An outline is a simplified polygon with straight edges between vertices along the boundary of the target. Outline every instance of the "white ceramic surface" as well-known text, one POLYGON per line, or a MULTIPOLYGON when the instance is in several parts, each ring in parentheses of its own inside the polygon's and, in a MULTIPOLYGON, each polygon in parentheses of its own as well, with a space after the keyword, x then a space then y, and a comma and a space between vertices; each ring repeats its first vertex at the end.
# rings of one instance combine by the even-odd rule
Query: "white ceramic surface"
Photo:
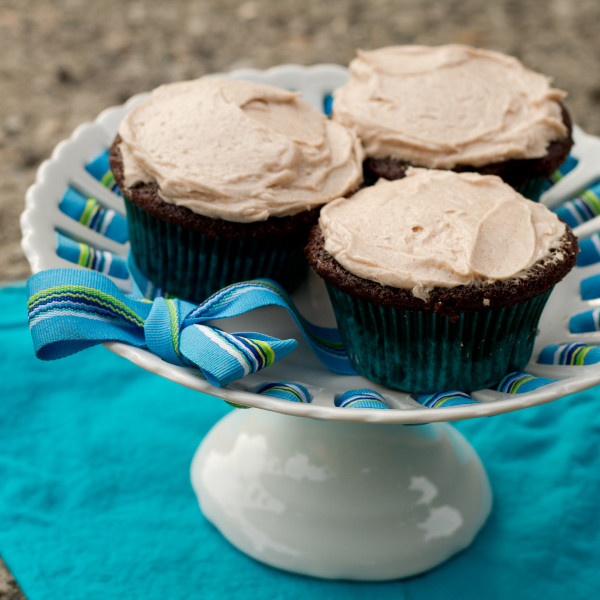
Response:
MULTIPOLYGON (((531 392, 514 395, 488 390, 479 390, 471 394, 479 403, 431 409, 423 407, 407 394, 372 383, 361 377, 336 376, 320 365, 302 340, 299 349, 266 370, 221 389, 211 386, 194 370, 168 364, 149 352, 117 343, 105 344, 110 350, 144 368, 188 387, 237 403, 292 415, 334 420, 391 423, 423 423, 456 420, 498 414, 544 403, 600 383, 600 367, 543 366, 534 362, 541 348, 549 343, 561 343, 581 340, 587 343, 600 343, 600 332, 574 336, 568 332, 567 322, 571 315, 599 304, 598 300, 582 301, 579 292, 580 278, 600 272, 600 265, 575 269, 555 290, 542 317, 532 361, 525 369, 534 375, 560 380, 531 392), (334 407, 334 399, 340 392, 367 386, 382 393, 392 410, 344 409, 334 407), (311 404, 299 404, 252 393, 258 383, 292 381, 304 384, 312 395, 311 404)), ((25 211, 22 216, 23 248, 34 272, 55 267, 74 267, 56 255, 55 231, 59 230, 93 246, 126 256, 129 244, 118 244, 68 218, 57 207, 69 184, 124 214, 122 200, 89 175, 84 168, 87 163, 110 145, 120 120, 132 106, 146 96, 140 93, 122 106, 106 109, 95 122, 78 127, 70 139, 60 143, 49 160, 40 167, 36 182, 28 191, 25 211)), ((347 73, 344 68, 333 65, 317 65, 312 67, 282 66, 265 71, 249 70, 235 71, 227 76, 259 81, 297 90, 316 108, 322 109, 324 96, 346 81, 347 73)), ((546 194, 542 201, 554 206, 600 176, 600 141, 576 129, 573 153, 579 160, 578 167, 546 194)), ((233 331, 255 330, 281 337, 299 337, 292 321, 282 309, 274 308, 255 311, 248 315, 220 322, 222 329, 233 331)), ((335 322, 324 287, 315 276, 293 295, 303 315, 319 324, 333 326, 335 322)), ((600 230, 600 218, 596 218, 575 230, 582 237, 600 230)), ((114 280, 125 292, 131 289, 130 280, 114 280)))
POLYGON ((456 429, 446 423, 416 426, 349 423, 295 418, 268 411, 237 410, 220 421, 205 438, 192 463, 191 477, 203 513, 233 545, 260 561, 290 571, 325 578, 378 581, 412 576, 432 568, 469 545, 491 511, 490 485, 477 454, 456 429))

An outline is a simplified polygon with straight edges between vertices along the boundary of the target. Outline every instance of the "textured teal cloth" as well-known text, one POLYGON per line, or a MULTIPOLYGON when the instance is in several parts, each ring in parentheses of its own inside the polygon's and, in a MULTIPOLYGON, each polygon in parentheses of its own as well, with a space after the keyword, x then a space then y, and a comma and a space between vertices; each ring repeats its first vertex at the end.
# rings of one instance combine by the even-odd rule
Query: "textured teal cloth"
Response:
POLYGON ((192 391, 145 372, 101 347, 52 363, 35 359, 27 326, 24 287, 0 289, 1 404, 0 419, 0 553, 30 600, 77 599, 232 599, 361 598, 370 599, 506 598, 513 599, 596 598, 600 587, 600 409, 600 389, 589 390, 537 408, 456 424, 477 449, 490 475, 495 503, 490 519, 471 547, 432 572, 404 581, 374 584, 323 581, 290 574, 259 564, 231 547, 201 515, 189 481, 189 465, 197 446, 211 426, 230 409, 224 402, 192 391))

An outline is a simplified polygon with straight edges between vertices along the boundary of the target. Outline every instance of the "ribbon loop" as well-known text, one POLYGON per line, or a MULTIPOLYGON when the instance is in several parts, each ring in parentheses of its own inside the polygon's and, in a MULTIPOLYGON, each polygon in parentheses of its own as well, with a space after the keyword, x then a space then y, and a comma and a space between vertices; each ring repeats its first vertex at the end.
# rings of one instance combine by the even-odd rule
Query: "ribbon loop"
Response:
POLYGON ((28 284, 29 297, 28 304, 30 330, 37 356, 44 360, 51 360, 65 357, 89 347, 107 341, 118 341, 139 347, 143 345, 143 325, 152 304, 127 298, 109 278, 94 271, 67 269, 40 272, 29 279, 28 284), (71 273, 74 277, 65 277, 63 273, 71 273))

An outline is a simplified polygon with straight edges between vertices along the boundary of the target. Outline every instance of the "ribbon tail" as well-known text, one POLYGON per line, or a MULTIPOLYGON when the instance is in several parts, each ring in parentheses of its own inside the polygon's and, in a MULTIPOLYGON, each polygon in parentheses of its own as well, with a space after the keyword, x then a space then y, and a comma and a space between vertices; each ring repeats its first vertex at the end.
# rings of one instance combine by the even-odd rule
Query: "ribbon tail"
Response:
POLYGON ((28 282, 29 299, 28 304, 29 323, 36 356, 44 360, 59 359, 103 342, 117 341, 140 347, 145 345, 143 327, 146 314, 150 309, 149 305, 130 298, 123 294, 111 280, 97 272, 67 269, 58 269, 39 273, 31 277, 28 282))
POLYGON ((112 324, 106 321, 95 321, 86 316, 78 317, 72 313, 66 316, 57 315, 47 319, 30 322, 30 330, 36 356, 42 360, 53 360, 66 357, 96 345, 111 341, 116 341, 139 347, 144 347, 143 330, 136 328, 127 329, 119 324, 112 324))
POLYGON ((211 326, 196 324, 184 328, 181 334, 180 345, 180 351, 183 356, 198 367, 209 382, 218 387, 222 387, 246 375, 259 371, 287 355, 298 346, 294 339, 283 340, 256 333, 228 333, 211 326))
POLYGON ((267 279, 257 279, 227 286, 214 294, 196 308, 190 311, 186 319, 188 323, 202 323, 212 320, 224 319, 232 316, 236 316, 262 306, 280 306, 286 310, 302 333, 312 350, 323 365, 336 373, 355 376, 356 372, 352 366, 346 352, 337 329, 327 328, 315 325, 306 320, 299 312, 292 300, 279 284, 267 279))

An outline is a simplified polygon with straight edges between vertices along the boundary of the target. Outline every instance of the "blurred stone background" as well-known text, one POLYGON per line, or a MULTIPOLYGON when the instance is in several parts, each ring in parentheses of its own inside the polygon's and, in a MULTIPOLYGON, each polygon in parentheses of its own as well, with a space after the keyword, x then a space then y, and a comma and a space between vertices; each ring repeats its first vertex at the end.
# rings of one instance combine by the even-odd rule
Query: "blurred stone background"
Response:
MULTIPOLYGON (((359 48, 369 49, 392 44, 438 44, 458 42, 502 51, 519 57, 527 66, 553 77, 555 85, 569 92, 566 103, 576 123, 589 133, 600 135, 600 0, 312 0, 199 0, 143 1, 96 0, 0 0, 0 254, 0 282, 26 278, 30 271, 20 249, 19 217, 27 188, 34 180, 37 167, 78 124, 95 118, 101 110, 162 83, 243 67, 265 68, 282 63, 312 64, 325 62, 347 64, 359 48)), ((0 564, 0 600, 23 598, 11 577, 0 564)))
POLYGON ((569 92, 567 104, 577 123, 590 133, 600 134, 600 37, 597 30, 600 23, 599 0, 493 0, 372 0, 302 0, 248 0, 160 1, 76 0, 2 0, 0 7, 0 203, 0 282, 28 276, 29 271, 20 249, 18 219, 27 187, 34 181, 36 169, 60 140, 68 136, 79 123, 93 119, 103 108, 121 103, 133 94, 166 82, 242 67, 264 68, 281 63, 309 64, 323 62, 347 64, 358 47, 368 49, 390 44, 459 42, 495 49, 517 56, 530 67, 553 77, 557 86, 569 92))

